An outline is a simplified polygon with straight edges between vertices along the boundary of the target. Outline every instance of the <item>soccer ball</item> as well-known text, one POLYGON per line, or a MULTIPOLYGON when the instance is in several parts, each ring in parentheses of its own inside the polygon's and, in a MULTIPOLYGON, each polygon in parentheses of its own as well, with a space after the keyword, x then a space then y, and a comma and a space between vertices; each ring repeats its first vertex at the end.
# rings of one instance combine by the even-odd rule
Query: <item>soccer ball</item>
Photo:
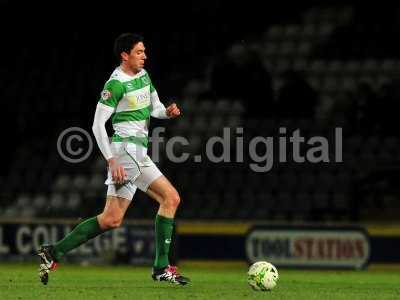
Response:
POLYGON ((268 262, 264 261, 260 261, 253 264, 249 267, 247 280, 249 285, 256 291, 269 291, 273 289, 276 285, 279 278, 278 272, 275 266, 268 262))

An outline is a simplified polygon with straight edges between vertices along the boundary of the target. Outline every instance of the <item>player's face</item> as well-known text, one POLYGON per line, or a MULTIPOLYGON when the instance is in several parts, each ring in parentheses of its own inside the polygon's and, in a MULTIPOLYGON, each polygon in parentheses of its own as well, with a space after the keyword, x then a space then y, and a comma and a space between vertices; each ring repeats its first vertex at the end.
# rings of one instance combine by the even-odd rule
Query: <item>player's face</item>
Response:
POLYGON ((143 69, 145 62, 147 58, 145 52, 145 48, 143 43, 139 42, 132 48, 130 53, 126 56, 126 60, 127 64, 132 71, 137 72, 138 72, 143 69))

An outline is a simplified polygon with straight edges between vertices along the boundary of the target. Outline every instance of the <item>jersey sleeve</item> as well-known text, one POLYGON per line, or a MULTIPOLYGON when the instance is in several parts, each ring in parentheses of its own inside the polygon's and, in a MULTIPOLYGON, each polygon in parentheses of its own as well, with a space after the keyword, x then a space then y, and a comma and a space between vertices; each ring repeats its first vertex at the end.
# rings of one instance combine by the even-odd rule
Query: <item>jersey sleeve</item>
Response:
POLYGON ((121 82, 117 80, 111 80, 106 83, 102 92, 101 91, 101 96, 99 102, 103 104, 111 107, 114 108, 118 105, 119 102, 122 98, 124 94, 124 88, 121 82))
POLYGON ((169 117, 167 116, 166 109, 164 105, 159 99, 157 91, 155 91, 151 93, 151 116, 160 119, 168 119, 169 117))
POLYGON ((150 84, 150 93, 152 93, 156 91, 156 90, 152 82, 150 84))
POLYGON ((166 109, 164 105, 160 100, 157 92, 152 82, 148 73, 146 71, 146 76, 150 83, 150 88, 151 108, 151 116, 160 119, 167 119, 169 118, 166 113, 166 109))

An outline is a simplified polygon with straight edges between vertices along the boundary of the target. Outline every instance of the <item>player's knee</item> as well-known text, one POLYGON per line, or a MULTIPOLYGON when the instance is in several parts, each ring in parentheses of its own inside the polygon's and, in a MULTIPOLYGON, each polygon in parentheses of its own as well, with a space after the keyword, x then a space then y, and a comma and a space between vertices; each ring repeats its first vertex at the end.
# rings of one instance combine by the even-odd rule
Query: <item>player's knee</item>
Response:
POLYGON ((121 226, 123 219, 122 217, 110 215, 103 215, 99 220, 100 226, 102 229, 109 230, 117 228, 121 226))
POLYGON ((111 219, 106 219, 106 221, 104 225, 105 225, 106 229, 115 229, 121 226, 122 222, 122 218, 109 218, 111 219))
POLYGON ((166 194, 164 201, 165 205, 173 209, 175 209, 179 206, 180 202, 180 198, 179 194, 175 191, 171 191, 166 194))

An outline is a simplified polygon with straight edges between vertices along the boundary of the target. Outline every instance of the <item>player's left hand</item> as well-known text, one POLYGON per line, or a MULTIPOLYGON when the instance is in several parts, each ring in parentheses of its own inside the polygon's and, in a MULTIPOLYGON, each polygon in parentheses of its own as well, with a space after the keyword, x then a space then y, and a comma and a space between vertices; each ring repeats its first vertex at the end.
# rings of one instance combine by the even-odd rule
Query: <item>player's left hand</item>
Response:
POLYGON ((180 114, 180 110, 177 106, 176 103, 174 103, 170 105, 166 108, 166 113, 169 118, 175 118, 179 116, 180 114))

